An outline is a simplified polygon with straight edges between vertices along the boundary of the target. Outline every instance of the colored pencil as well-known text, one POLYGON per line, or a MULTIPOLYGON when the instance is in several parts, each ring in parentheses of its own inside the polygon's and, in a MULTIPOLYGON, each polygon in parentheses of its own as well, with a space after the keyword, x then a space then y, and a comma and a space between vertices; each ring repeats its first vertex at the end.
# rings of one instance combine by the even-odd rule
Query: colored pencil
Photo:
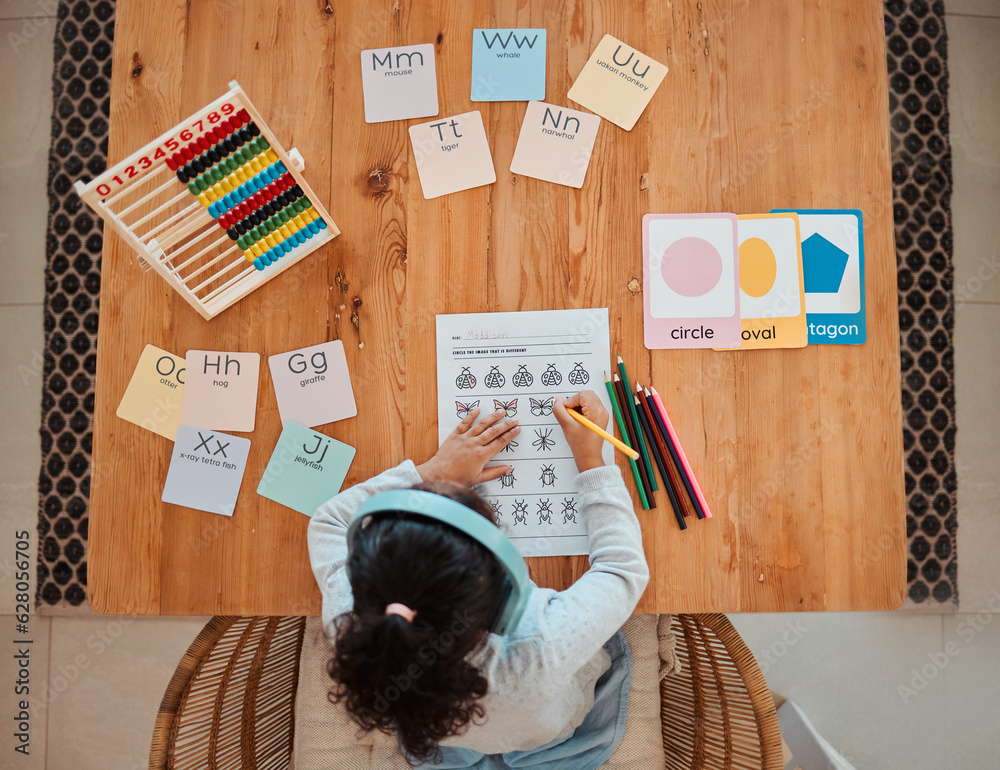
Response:
MULTIPOLYGON (((632 419, 630 411, 626 409, 625 404, 631 405, 631 400, 628 396, 619 375, 615 373, 612 378, 615 391, 620 405, 624 423, 628 433, 630 446, 642 450, 641 437, 638 426, 636 421, 632 419)), ((654 487, 642 461, 637 461, 638 469, 645 488, 647 498, 652 505, 654 499, 653 495, 654 487)))
MULTIPOLYGON (((673 440, 666 428, 661 413, 648 388, 644 388, 644 395, 649 405, 651 414, 654 420, 657 431, 666 445, 668 453, 687 493, 687 497, 700 520, 706 518, 704 511, 681 459, 678 453, 673 440)), ((686 509, 684 515, 689 515, 686 509)))
MULTIPOLYGON (((651 483, 651 488, 654 493, 657 489, 651 463, 645 442, 640 435, 639 440, 639 445, 635 448, 639 450, 642 456, 643 464, 651 483)), ((617 366, 625 392, 631 393, 630 380, 627 374, 623 360, 619 353, 617 356, 617 366)), ((638 426, 638 418, 631 398, 626 398, 628 410, 630 414, 633 425, 638 426)))
POLYGON ((662 459, 661 474, 666 473, 663 478, 664 484, 672 488, 679 503, 684 517, 690 516, 692 511, 685 494, 685 487, 678 472, 680 466, 675 466, 675 461, 660 431, 653 412, 656 407, 650 404, 641 386, 637 381, 636 389, 637 409, 641 409, 640 414, 646 418, 644 425, 648 424, 650 444, 655 445, 657 453, 662 459))
MULTIPOLYGON (((617 426, 624 442, 628 442, 628 436, 623 418, 610 379, 605 371, 605 382, 617 426)), ((650 507, 641 479, 636 461, 629 456, 629 462, 636 486, 639 492, 643 509, 647 511, 650 507)))
POLYGON ((711 518, 712 514, 708 504, 686 455, 671 422, 662 400, 655 388, 651 386, 653 402, 658 408, 658 413, 664 424, 666 434, 670 439, 678 458, 680 466, 685 471, 685 475, 691 486, 692 500, 700 517, 711 518))
POLYGON ((650 444, 650 451, 653 456, 661 474, 666 492, 680 529, 685 530, 687 526, 674 490, 670 482, 663 457, 661 456, 658 448, 653 439, 653 429, 649 423, 646 415, 642 409, 637 396, 633 396, 639 422, 650 444))
POLYGON ((582 425, 595 433, 599 436, 608 441, 615 447, 634 460, 639 459, 640 455, 637 451, 622 442, 594 423, 574 409, 567 409, 568 413, 582 425))

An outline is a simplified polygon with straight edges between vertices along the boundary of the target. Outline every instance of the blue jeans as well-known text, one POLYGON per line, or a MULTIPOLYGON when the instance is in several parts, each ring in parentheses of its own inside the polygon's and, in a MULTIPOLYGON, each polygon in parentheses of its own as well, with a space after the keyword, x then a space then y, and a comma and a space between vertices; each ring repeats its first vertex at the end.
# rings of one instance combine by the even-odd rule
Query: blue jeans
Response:
POLYGON ((625 728, 628 698, 632 669, 631 651, 623 633, 620 629, 605 645, 611 659, 611 666, 596 682, 593 706, 582 722, 571 734, 530 750, 509 752, 501 755, 486 755, 476 751, 450 746, 439 747, 443 756, 440 764, 413 764, 426 770, 493 770, 499 768, 530 768, 536 770, 593 770, 606 762, 620 744, 625 728))

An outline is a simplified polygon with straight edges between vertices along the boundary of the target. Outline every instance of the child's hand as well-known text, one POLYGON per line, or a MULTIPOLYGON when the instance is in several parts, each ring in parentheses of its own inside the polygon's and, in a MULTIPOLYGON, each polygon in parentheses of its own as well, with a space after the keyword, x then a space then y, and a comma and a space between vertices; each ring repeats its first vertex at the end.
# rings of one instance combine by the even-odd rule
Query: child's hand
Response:
POLYGON ((516 418, 507 418, 504 410, 498 410, 475 423, 480 411, 477 407, 471 411, 447 438, 438 451, 429 461, 416 468, 424 481, 444 479, 470 486, 499 478, 514 469, 506 465, 484 468, 485 464, 512 441, 520 431, 516 418))
POLYGON ((584 416, 599 427, 606 429, 609 415, 597 395, 592 390, 585 390, 566 399, 556 396, 553 411, 563 431, 568 444, 572 452, 579 472, 605 465, 602 453, 604 439, 578 422, 566 412, 568 408, 575 408, 584 416))

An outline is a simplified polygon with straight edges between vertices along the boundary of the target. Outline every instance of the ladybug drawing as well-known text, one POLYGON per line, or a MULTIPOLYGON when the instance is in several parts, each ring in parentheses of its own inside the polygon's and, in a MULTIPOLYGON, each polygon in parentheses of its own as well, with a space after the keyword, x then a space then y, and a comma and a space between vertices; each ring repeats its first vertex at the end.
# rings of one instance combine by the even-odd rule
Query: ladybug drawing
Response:
POLYGON ((549 499, 545 499, 538 502, 538 510, 539 524, 545 523, 552 524, 551 518, 552 512, 550 507, 551 503, 549 499))
POLYGON ((477 401, 466 403, 456 401, 456 416, 463 420, 471 411, 479 406, 480 400, 475 400, 477 401))
POLYGON ((547 368, 541 376, 541 383, 545 386, 557 386, 561 384, 562 376, 556 369, 554 364, 549 364, 547 368))
POLYGON ((553 486, 558 477, 554 473, 554 465, 543 465, 541 468, 541 474, 540 479, 542 483, 542 486, 553 486))
POLYGON ((517 398, 504 402, 498 399, 494 399, 495 410, 504 410, 508 418, 514 417, 517 413, 517 398))
POLYGON ((526 502, 523 500, 515 500, 513 509, 514 521, 514 525, 527 523, 527 516, 528 510, 526 502))
POLYGON ((490 500, 489 502, 491 507, 494 518, 495 523, 500 524, 502 517, 502 503, 498 500, 490 500))
POLYGON ((484 380, 486 387, 491 388, 500 388, 504 386, 506 379, 502 373, 500 373, 498 366, 491 366, 489 371, 484 380))
POLYGON ((579 386, 587 384, 589 380, 589 373, 583 369, 582 363, 576 363, 568 376, 569 383, 573 385, 579 386))
POLYGON ((564 498, 562 511, 563 517, 563 524, 570 523, 568 522, 576 523, 576 500, 569 498, 564 498))
POLYGON ((516 479, 515 479, 513 471, 510 472, 500 477, 501 484, 502 488, 512 488, 516 479))
POLYGON ((516 373, 512 377, 512 384, 516 387, 530 387, 533 382, 533 377, 527 369, 527 365, 520 364, 516 373))
POLYGON ((475 387, 477 380, 475 376, 471 373, 469 367, 462 367, 462 371, 456 380, 456 387, 460 389, 472 389, 475 387))

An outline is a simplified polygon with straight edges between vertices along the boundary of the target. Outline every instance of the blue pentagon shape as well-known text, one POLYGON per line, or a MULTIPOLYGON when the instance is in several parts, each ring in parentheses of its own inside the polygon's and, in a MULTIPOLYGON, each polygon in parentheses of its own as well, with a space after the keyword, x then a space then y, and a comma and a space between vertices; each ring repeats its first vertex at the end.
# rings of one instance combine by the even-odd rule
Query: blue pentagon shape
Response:
POLYGON ((805 293, 838 293, 842 282, 849 255, 818 233, 814 233, 802 243, 804 282, 805 293))

